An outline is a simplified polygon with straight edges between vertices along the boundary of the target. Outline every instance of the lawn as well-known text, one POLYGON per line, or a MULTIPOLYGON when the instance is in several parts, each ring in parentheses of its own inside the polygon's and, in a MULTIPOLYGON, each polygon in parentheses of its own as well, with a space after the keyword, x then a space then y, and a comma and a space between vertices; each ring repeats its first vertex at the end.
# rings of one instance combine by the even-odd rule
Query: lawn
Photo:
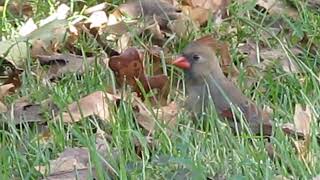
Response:
MULTIPOLYGON (((133 18, 126 16, 123 21, 128 25, 124 33, 112 35, 111 31, 121 31, 108 25, 100 36, 105 44, 96 39, 91 31, 75 25, 79 33, 72 45, 73 52, 65 44, 65 40, 59 41, 59 36, 48 30, 41 34, 51 37, 50 51, 61 53, 77 53, 85 61, 83 70, 66 69, 60 74, 53 74, 54 78, 48 78, 46 71, 54 65, 49 63, 44 66, 35 58, 33 49, 37 44, 35 39, 44 37, 39 35, 33 38, 22 51, 26 49, 26 55, 20 62, 14 57, 6 56, 14 50, 7 47, 8 41, 18 39, 20 29, 28 19, 32 17, 36 25, 56 11, 58 6, 63 2, 71 9, 65 20, 69 25, 80 17, 83 23, 92 13, 86 13, 85 9, 104 2, 99 0, 77 1, 57 1, 51 0, 46 3, 41 0, 0 2, 1 21, 1 40, 0 49, 8 49, 6 52, 0 50, 0 88, 8 77, 8 69, 19 69, 20 84, 14 87, 14 92, 4 94, 0 89, 0 103, 4 104, 8 110, 0 115, 1 122, 0 141, 0 179, 175 179, 313 179, 320 173, 318 130, 318 121, 320 110, 320 81, 319 72, 320 12, 316 1, 278 1, 287 5, 269 9, 254 1, 233 0, 228 6, 228 16, 220 19, 210 14, 200 28, 192 26, 182 26, 183 36, 173 32, 167 32, 164 37, 156 37, 154 28, 146 33, 140 33, 141 24, 129 25, 133 18), (229 78, 240 88, 242 92, 259 106, 272 112, 272 121, 279 127, 284 124, 310 119, 310 132, 305 140, 298 140, 294 137, 285 135, 279 128, 275 130, 274 135, 268 139, 248 133, 234 134, 224 121, 219 119, 216 111, 209 111, 203 119, 194 120, 181 105, 185 99, 183 71, 171 65, 171 60, 178 55, 189 42, 209 34, 228 44, 233 64, 238 72, 235 76, 229 72, 229 78), (109 61, 110 51, 104 50, 104 45, 121 53, 130 46, 144 51, 144 71, 147 75, 166 74, 168 79, 166 102, 174 102, 177 106, 171 110, 175 111, 174 124, 169 126, 159 118, 155 109, 150 121, 155 124, 152 130, 146 128, 137 120, 142 111, 140 106, 138 111, 133 99, 137 98, 126 88, 118 86, 116 74, 106 65, 104 59, 109 61), (115 95, 119 98, 111 103, 103 101, 103 105, 108 105, 109 114, 107 119, 96 115, 85 117, 76 122, 66 122, 63 118, 70 104, 80 102, 82 98, 98 91, 115 95), (22 106, 25 112, 30 112, 31 118, 22 120, 12 116, 16 103, 22 101, 30 104, 22 106), (160 63, 156 64, 147 50, 159 43, 160 63), (121 38, 129 38, 128 45, 119 51, 119 42, 121 38), (266 147, 272 146, 275 152, 272 157, 266 147), (41 111, 41 119, 34 115, 41 111), (45 104, 49 101, 55 108, 45 104), (11 4, 22 3, 22 7, 11 4), (86 64, 91 57, 93 62, 86 64)), ((113 0, 108 2, 103 10, 109 17, 119 5, 125 2, 113 0)), ((142 105, 150 110, 158 107, 147 99, 142 105)), ((152 92, 143 92, 143 97, 152 97, 152 92)), ((92 106, 98 103, 95 98, 92 106)), ((148 18, 141 18, 138 23, 148 18)))

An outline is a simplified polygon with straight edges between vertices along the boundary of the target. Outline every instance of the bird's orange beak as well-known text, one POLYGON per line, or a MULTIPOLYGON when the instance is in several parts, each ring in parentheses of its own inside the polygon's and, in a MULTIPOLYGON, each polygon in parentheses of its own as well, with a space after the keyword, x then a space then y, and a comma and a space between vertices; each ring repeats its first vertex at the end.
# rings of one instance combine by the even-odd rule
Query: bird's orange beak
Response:
POLYGON ((190 62, 184 57, 182 56, 178 58, 172 62, 172 64, 182 69, 189 69, 191 66, 190 62))

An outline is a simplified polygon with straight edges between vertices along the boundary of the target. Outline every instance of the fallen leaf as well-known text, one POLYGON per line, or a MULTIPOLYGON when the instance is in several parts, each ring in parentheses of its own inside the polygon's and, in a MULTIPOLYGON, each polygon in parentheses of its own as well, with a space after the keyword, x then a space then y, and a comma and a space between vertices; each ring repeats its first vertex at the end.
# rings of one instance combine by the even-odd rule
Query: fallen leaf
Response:
POLYGON ((8 111, 8 110, 7 106, 0 101, 0 113, 3 113, 8 111))
POLYGON ((29 100, 25 98, 22 98, 17 100, 14 104, 13 103, 5 116, 6 116, 5 121, 13 124, 17 124, 29 122, 43 122, 45 121, 44 112, 47 112, 55 114, 59 111, 56 105, 50 100, 46 100, 38 104, 36 104, 29 102, 29 100))
MULTIPOLYGON (((90 162, 91 157, 90 156, 90 150, 85 147, 76 147, 72 148, 67 148, 60 154, 58 158, 54 160, 50 160, 49 170, 44 166, 36 166, 35 168, 44 175, 48 173, 45 172, 49 172, 49 175, 44 179, 62 179, 66 178, 71 179, 86 179, 90 177, 95 179, 96 175, 96 170, 99 167, 94 167, 92 165, 90 162)), ((114 169, 109 162, 117 162, 119 155, 118 151, 110 148, 108 143, 104 140, 100 140, 102 137, 97 137, 96 147, 96 151, 101 159, 102 168, 101 168, 108 171, 111 176, 118 174, 114 169)))
POLYGON ((39 56, 44 55, 48 56, 54 54, 53 49, 48 48, 48 45, 43 42, 42 40, 38 39, 37 41, 36 39, 32 45, 31 51, 31 55, 33 58, 37 58, 39 56))
MULTIPOLYGON (((286 54, 283 50, 279 48, 280 49, 271 49, 273 50, 267 49, 263 49, 260 51, 260 55, 263 60, 264 58, 266 64, 268 65, 268 62, 273 62, 271 61, 276 60, 280 61, 281 64, 284 71, 290 73, 298 73, 301 71, 298 64, 297 63, 294 59, 291 59, 291 56, 286 54)), ((303 52, 297 48, 291 48, 290 51, 295 55, 301 54, 303 52)))
POLYGON ((28 35, 29 34, 38 28, 36 24, 34 22, 32 18, 31 18, 20 28, 19 33, 19 35, 24 36, 28 35))
POLYGON ((59 20, 58 18, 58 20, 54 20, 40 27, 31 33, 26 36, 26 40, 27 38, 32 45, 36 40, 41 40, 48 46, 52 44, 53 44, 53 42, 60 44, 62 44, 69 35, 67 30, 69 22, 67 20, 63 19, 59 20))
POLYGON ((283 125, 285 127, 290 129, 294 129, 294 130, 303 134, 306 136, 309 136, 310 134, 310 126, 312 122, 312 114, 311 109, 308 105, 304 110, 300 104, 296 104, 295 109, 294 120, 294 124, 291 123, 287 123, 283 125))
POLYGON ((304 140, 295 140, 294 143, 296 149, 298 154, 299 158, 306 163, 314 163, 315 161, 314 157, 315 157, 310 150, 311 138, 311 126, 313 121, 314 121, 312 112, 310 107, 308 106, 307 105, 304 109, 300 104, 296 104, 295 109, 294 119, 294 123, 287 123, 282 126, 283 129, 290 130, 304 135, 304 140))
POLYGON ((172 102, 166 106, 165 106, 158 108, 148 109, 142 102, 137 99, 135 99, 134 104, 136 107, 136 109, 134 113, 137 121, 149 134, 152 134, 157 126, 160 125, 157 123, 162 123, 166 125, 170 131, 171 130, 172 130, 176 124, 176 120, 177 116, 179 110, 177 105, 173 102, 172 102))
POLYGON ((106 13, 103 11, 95 11, 97 12, 93 12, 87 20, 87 21, 85 22, 90 23, 90 29, 93 28, 97 27, 101 27, 102 25, 107 23, 108 21, 108 19, 106 13))
POLYGON ((59 44, 63 42, 65 37, 68 37, 67 33, 67 29, 68 21, 64 20, 56 20, 49 23, 44 26, 37 29, 31 33, 23 37, 16 38, 0 42, 0 57, 4 58, 7 62, 17 69, 23 67, 25 63, 25 60, 29 58, 29 44, 27 43, 33 44, 34 41, 41 40, 48 46, 54 42, 59 44))
POLYGON ((276 15, 280 16, 283 15, 287 15, 295 19, 298 18, 299 15, 297 10, 286 3, 286 1, 270 0, 259 0, 255 1, 249 0, 239 0, 240 3, 244 3, 246 2, 251 3, 256 2, 257 5, 267 10, 267 12, 271 14, 272 15, 276 15))
POLYGON ((25 16, 29 17, 33 16, 33 9, 31 3, 26 1, 22 1, 22 2, 19 0, 12 0, 7 2, 9 2, 9 10, 12 14, 17 16, 21 15, 25 15, 25 16))
POLYGON ((0 113, 7 112, 8 110, 7 106, 2 102, 4 97, 10 93, 10 89, 14 88, 14 84, 10 83, 10 84, 1 85, 0 88, 0 113))
POLYGON ((62 20, 66 19, 67 16, 69 12, 70 8, 70 7, 65 4, 60 4, 62 5, 59 5, 56 11, 57 12, 55 12, 45 19, 41 20, 40 21, 39 26, 42 26, 56 20, 62 20))
POLYGON ((195 7, 186 6, 182 7, 182 11, 186 16, 190 17, 191 20, 196 23, 198 27, 205 24, 209 19, 211 12, 210 10, 199 7, 195 7))
MULTIPOLYGON (((93 179, 97 179, 97 177, 95 173, 91 174, 91 172, 95 172, 95 169, 93 168, 85 168, 81 169, 76 169, 76 171, 70 171, 66 172, 62 171, 61 172, 53 173, 46 177, 44 180, 82 180, 93 179)), ((37 167, 38 169, 36 170, 40 170, 45 168, 43 167, 37 167)))
MULTIPOLYGON (((246 67, 253 66, 257 67, 261 69, 265 69, 269 64, 274 64, 272 63, 277 62, 281 64, 284 71, 290 73, 296 73, 300 72, 300 68, 295 60, 291 58, 291 53, 286 53, 281 47, 275 48, 277 47, 273 48, 260 47, 256 44, 249 41, 245 44, 239 47, 240 52, 244 54, 247 54, 248 58, 248 61, 244 62, 246 67), (259 52, 259 57, 258 55, 259 52)), ((290 50, 294 56, 303 53, 297 48, 291 48, 290 50)))
POLYGON ((69 54, 62 54, 55 53, 55 54, 50 56, 40 55, 37 56, 41 65, 49 65, 49 69, 47 75, 47 79, 51 80, 52 79, 59 77, 64 74, 73 72, 75 73, 79 73, 79 74, 83 73, 85 69, 93 63, 95 62, 95 57, 91 57, 85 58, 81 56, 77 55, 69 54))
MULTIPOLYGON (((198 30, 199 26, 192 22, 195 21, 199 24, 200 24, 204 21, 200 19, 200 20, 193 16, 191 12, 191 18, 189 18, 186 16, 180 16, 182 17, 177 19, 169 22, 168 27, 171 31, 181 38, 185 37, 186 36, 192 32, 198 30)), ((207 20, 204 14, 203 17, 205 17, 206 21, 205 19, 206 22, 207 20)))
POLYGON ((258 0, 257 3, 260 6, 264 8, 272 15, 280 15, 285 14, 295 19, 298 18, 299 15, 297 10, 291 7, 284 2, 286 1, 270 0, 258 0))
POLYGON ((313 178, 312 180, 320 180, 320 175, 318 175, 314 177, 313 178))
POLYGON ((12 83, 8 83, 10 84, 1 85, 0 88, 0 100, 1 100, 7 95, 10 93, 10 89, 14 88, 14 84, 12 83))
POLYGON ((133 91, 138 93, 138 96, 145 98, 143 91, 147 93, 153 89, 162 89, 165 85, 168 80, 168 77, 164 75, 159 75, 151 77, 146 76, 144 70, 143 61, 140 57, 137 49, 133 48, 129 48, 122 53, 118 56, 114 56, 110 58, 109 65, 111 69, 115 74, 117 82, 120 87, 127 85, 131 86, 133 91))
POLYGON ((145 33, 150 33, 152 36, 152 40, 153 44, 160 45, 162 45, 164 42, 165 36, 163 32, 161 31, 160 26, 158 22, 154 16, 154 24, 150 25, 145 29, 145 33))
POLYGON ((227 17, 227 8, 230 3, 230 0, 183 0, 182 4, 187 4, 189 7, 189 16, 193 19, 197 21, 201 25, 205 24, 209 19, 210 15, 214 19, 216 23, 227 17))
POLYGON ((13 70, 15 71, 12 71, 9 75, 7 79, 4 83, 5 84, 12 84, 15 86, 11 88, 10 87, 9 92, 11 92, 11 93, 15 92, 15 90, 21 87, 22 83, 20 79, 20 76, 19 76, 21 72, 22 71, 17 70, 13 70))
POLYGON ((125 33, 129 32, 130 27, 134 26, 136 23, 135 21, 127 22, 121 21, 115 24, 109 25, 108 25, 102 28, 101 32, 104 33, 117 35, 121 35, 125 33))
POLYGON ((175 7, 169 3, 165 1, 159 0, 142 0, 140 1, 134 1, 123 4, 122 3, 119 7, 120 12, 129 16, 136 18, 142 17, 145 23, 149 25, 154 23, 154 18, 157 21, 161 29, 166 29, 168 22, 175 19, 179 16, 180 16, 180 10, 175 7))
POLYGON ((94 115, 98 116, 99 118, 103 120, 110 121, 110 117, 109 110, 110 103, 115 103, 115 101, 120 98, 114 95, 100 91, 97 91, 82 98, 78 101, 68 105, 68 112, 66 112, 62 113, 62 118, 63 122, 70 123, 77 122, 81 120, 83 118, 94 115))
POLYGON ((217 10, 221 10, 224 9, 229 5, 230 1, 228 0, 183 0, 183 3, 187 4, 193 7, 200 7, 206 9, 210 9, 214 11, 215 13, 217 10))
POLYGON ((84 14, 91 14, 98 11, 101 11, 107 8, 107 6, 108 6, 106 2, 102 3, 101 3, 91 7, 87 8, 84 12, 84 14))

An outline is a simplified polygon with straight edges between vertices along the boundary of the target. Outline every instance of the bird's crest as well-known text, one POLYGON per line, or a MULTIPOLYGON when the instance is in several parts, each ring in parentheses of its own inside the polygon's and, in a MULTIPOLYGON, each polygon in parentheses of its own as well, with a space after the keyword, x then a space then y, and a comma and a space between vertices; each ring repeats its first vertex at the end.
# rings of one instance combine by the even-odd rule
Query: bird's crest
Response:
POLYGON ((219 49, 220 45, 220 43, 216 40, 218 39, 216 39, 210 35, 206 35, 206 36, 200 38, 194 41, 196 42, 203 45, 207 46, 213 49, 214 50, 215 50, 219 49))

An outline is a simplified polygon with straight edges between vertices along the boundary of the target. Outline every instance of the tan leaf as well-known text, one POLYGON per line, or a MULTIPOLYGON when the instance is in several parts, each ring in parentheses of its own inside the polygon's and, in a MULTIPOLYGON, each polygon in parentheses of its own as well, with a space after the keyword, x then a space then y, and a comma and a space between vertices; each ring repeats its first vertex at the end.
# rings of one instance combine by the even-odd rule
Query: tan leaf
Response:
POLYGON ((193 7, 200 7, 206 9, 210 9, 214 11, 215 12, 220 9, 225 9, 230 2, 228 1, 230 0, 184 0, 182 1, 189 5, 193 7))
POLYGON ((46 100, 38 104, 32 103, 26 98, 22 97, 12 104, 9 110, 6 114, 6 115, 8 122, 9 122, 13 124, 17 124, 29 122, 44 122, 45 120, 44 115, 43 117, 43 112, 55 113, 58 112, 58 107, 49 99, 46 100))
POLYGON ((87 8, 84 12, 86 14, 91 14, 98 11, 101 11, 107 8, 107 6, 108 6, 106 2, 102 3, 101 3, 91 7, 87 8))
POLYGON ((310 127, 312 123, 313 119, 313 115, 312 114, 310 106, 306 106, 306 108, 302 108, 301 104, 296 104, 295 109, 294 120, 294 124, 289 123, 283 124, 283 128, 289 129, 296 132, 304 134, 305 138, 304 140, 298 140, 294 141, 294 144, 300 159, 306 163, 314 163, 314 157, 311 152, 310 149, 311 138, 310 137, 310 127))
POLYGON ((169 129, 169 130, 173 128, 176 124, 176 120, 178 112, 178 108, 176 104, 172 101, 169 105, 158 108, 149 109, 139 100, 135 99, 134 103, 138 108, 137 112, 136 110, 135 112, 135 116, 138 123, 145 129, 150 133, 153 133, 158 122, 165 124, 169 129))
POLYGON ((8 109, 5 104, 3 104, 0 100, 0 113, 3 113, 8 111, 8 109))
POLYGON ((204 24, 209 20, 211 10, 210 12, 210 10, 199 7, 183 6, 182 8, 182 12, 188 16, 192 21, 196 23, 200 26, 204 24))
POLYGON ((271 14, 279 15, 283 14, 287 14, 289 16, 293 18, 298 18, 298 12, 297 10, 293 8, 288 6, 284 1, 274 0, 258 0, 257 3, 260 6, 265 8, 271 14))
POLYGON ((283 125, 285 128, 292 129, 305 135, 305 136, 309 136, 310 134, 310 126, 312 122, 312 114, 311 109, 308 105, 304 110, 300 104, 296 104, 295 109, 294 119, 294 123, 287 123, 283 125))
POLYGON ((65 4, 60 4, 62 5, 59 5, 56 11, 57 12, 55 12, 45 19, 41 20, 39 24, 39 26, 42 26, 51 22, 55 20, 61 20, 66 19, 66 18, 69 13, 70 7, 65 4))
MULTIPOLYGON (((168 27, 172 32, 177 34, 177 36, 182 37, 186 36, 188 34, 193 31, 198 30, 198 26, 190 20, 191 19, 184 16, 181 17, 181 18, 174 20, 170 22, 169 21, 168 27)), ((198 21, 200 22, 196 22, 199 24, 201 23, 201 20, 198 21)), ((195 21, 197 21, 196 19, 195 21)))
POLYGON ((89 66, 95 61, 95 57, 91 57, 85 58, 84 57, 72 54, 62 54, 54 53, 56 54, 50 56, 40 55, 37 56, 41 65, 49 65, 50 67, 47 74, 47 79, 51 80, 64 74, 72 72, 81 74, 89 66))
POLYGON ((90 16, 86 22, 89 23, 90 23, 90 29, 93 28, 97 27, 101 27, 102 25, 107 23, 108 21, 108 19, 106 13, 103 11, 95 11, 97 12, 93 12, 90 16))
POLYGON ((171 4, 165 1, 159 0, 141 0, 139 1, 130 1, 126 3, 119 6, 119 11, 123 14, 127 15, 136 19, 141 17, 147 25, 153 24, 155 22, 152 20, 156 19, 161 29, 165 28, 170 20, 174 20, 181 14, 177 11, 179 10, 171 4))
POLYGON ((19 35, 24 36, 28 35, 29 34, 38 28, 36 24, 34 22, 32 18, 31 18, 20 28, 19 33, 19 35))
POLYGON ((109 106, 110 103, 114 103, 116 99, 119 99, 116 96, 111 94, 100 91, 97 91, 82 98, 78 101, 73 103, 68 106, 68 112, 64 112, 62 115, 62 120, 67 123, 71 123, 80 121, 83 118, 90 116, 95 115, 102 119, 103 120, 110 121, 109 106))
MULTIPOLYGON (((320 175, 318 175, 314 177, 313 176, 312 180, 320 180, 320 175)), ((320 5, 320 2, 319 3, 320 5)))
POLYGON ((298 11, 294 8, 289 6, 285 1, 271 0, 256 0, 258 1, 250 0, 237 0, 241 3, 249 2, 250 3, 256 2, 257 5, 264 8, 265 9, 272 15, 281 15, 285 14, 295 19, 298 18, 298 11))
POLYGON ((36 39, 32 45, 31 51, 31 55, 34 59, 35 58, 42 55, 52 55, 54 53, 50 48, 49 50, 47 46, 42 40, 38 39, 37 41, 36 39))
POLYGON ((298 54, 302 53, 300 49, 296 48, 290 48, 290 54, 288 51, 288 54, 280 47, 271 48, 259 47, 259 45, 254 43, 250 41, 247 42, 247 43, 240 46, 239 49, 241 53, 246 54, 247 54, 248 58, 249 59, 245 62, 245 66, 248 67, 252 66, 257 67, 261 69, 264 69, 271 64, 275 62, 281 64, 284 71, 290 73, 297 73, 301 71, 301 70, 296 61, 292 58, 291 53, 294 55, 298 55, 298 54))
POLYGON ((305 134, 305 135, 309 135, 310 133, 310 126, 312 122, 312 114, 311 109, 308 105, 304 110, 300 104, 296 104, 295 109, 294 120, 295 128, 299 130, 305 134))
MULTIPOLYGON (((54 179, 58 180, 63 179, 80 179, 82 180, 91 179, 90 176, 91 174, 96 179, 96 167, 92 166, 90 162, 91 157, 90 156, 90 150, 85 147, 77 147, 73 148, 67 148, 60 154, 58 158, 54 160, 50 160, 49 170, 46 166, 41 166, 41 165, 34 167, 45 176, 49 171, 49 175, 44 179, 54 179)), ((109 163, 109 161, 117 162, 120 154, 117 149, 111 149, 107 141, 103 140, 104 138, 97 135, 96 140, 96 146, 95 153, 98 153, 101 160, 102 169, 107 170, 111 176, 118 174, 114 169, 109 163)), ((100 134, 100 132, 97 133, 100 134)))
POLYGON ((0 88, 0 99, 1 101, 4 97, 5 96, 9 94, 11 88, 14 88, 14 84, 10 83, 10 84, 1 85, 0 88))
POLYGON ((66 37, 68 37, 67 30, 68 21, 64 20, 56 20, 49 23, 44 26, 37 29, 31 33, 23 37, 16 38, 4 41, 0 41, 0 56, 2 56, 11 64, 16 68, 20 68, 24 66, 26 60, 29 56, 29 49, 28 42, 32 44, 34 41, 41 40, 48 46, 55 42, 59 44, 63 42, 66 37))
POLYGON ((9 11, 16 16, 19 15, 24 15, 28 17, 31 17, 33 14, 33 9, 30 2, 17 0, 11 0, 13 1, 8 1, 9 3, 9 11))

